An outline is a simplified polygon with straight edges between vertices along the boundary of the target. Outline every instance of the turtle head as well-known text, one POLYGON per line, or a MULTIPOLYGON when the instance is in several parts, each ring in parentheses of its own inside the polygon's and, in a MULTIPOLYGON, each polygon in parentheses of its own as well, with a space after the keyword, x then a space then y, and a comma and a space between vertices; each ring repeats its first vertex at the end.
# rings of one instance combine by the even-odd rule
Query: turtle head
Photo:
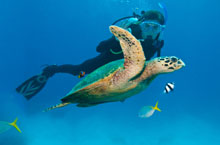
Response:
POLYGON ((156 58, 152 61, 154 66, 156 69, 156 70, 155 74, 166 73, 172 72, 180 69, 185 66, 185 63, 180 59, 174 56, 170 56, 168 57, 160 57, 156 58))

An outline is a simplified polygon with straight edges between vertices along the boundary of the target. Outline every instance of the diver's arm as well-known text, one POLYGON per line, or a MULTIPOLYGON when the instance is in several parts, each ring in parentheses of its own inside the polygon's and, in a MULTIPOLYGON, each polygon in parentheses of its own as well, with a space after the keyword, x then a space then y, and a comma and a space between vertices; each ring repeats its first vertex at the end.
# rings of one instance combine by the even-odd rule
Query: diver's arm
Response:
POLYGON ((158 50, 157 53, 157 57, 160 57, 161 55, 161 50, 158 50))
POLYGON ((65 64, 63 65, 53 65, 49 66, 44 69, 42 74, 46 76, 51 77, 55 74, 58 73, 65 73, 70 74, 75 76, 80 74, 81 71, 85 72, 85 74, 88 74, 92 72, 101 66, 106 64, 112 61, 119 59, 123 57, 123 55, 117 55, 115 56, 111 54, 111 52, 106 51, 102 53, 93 58, 89 59, 78 65, 65 64))
POLYGON ((162 40, 157 43, 159 43, 157 49, 158 50, 157 53, 157 57, 160 57, 161 55, 161 50, 164 45, 164 40, 162 40))

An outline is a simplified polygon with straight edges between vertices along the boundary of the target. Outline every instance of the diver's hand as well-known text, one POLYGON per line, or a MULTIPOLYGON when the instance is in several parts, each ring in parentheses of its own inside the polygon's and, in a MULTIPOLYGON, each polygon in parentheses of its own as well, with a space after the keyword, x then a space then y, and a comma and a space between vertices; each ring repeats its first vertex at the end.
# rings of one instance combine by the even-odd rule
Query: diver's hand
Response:
POLYGON ((162 48, 164 44, 164 41, 162 40, 153 40, 155 41, 151 44, 156 48, 162 48))

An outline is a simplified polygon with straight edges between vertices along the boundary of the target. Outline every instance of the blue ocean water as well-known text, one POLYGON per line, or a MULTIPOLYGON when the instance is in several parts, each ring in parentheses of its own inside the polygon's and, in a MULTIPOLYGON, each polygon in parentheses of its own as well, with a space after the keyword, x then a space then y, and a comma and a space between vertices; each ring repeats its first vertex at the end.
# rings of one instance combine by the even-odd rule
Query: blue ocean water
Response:
POLYGON ((219 36, 220 30, 220 13, 219 8, 220 2, 216 0, 172 0, 162 1, 156 0, 152 1, 136 0, 86 0, 82 1, 36 0, 32 1, 0 0, 0 46, 1 50, 0 57, 0 121, 7 121, 11 122, 18 116, 18 124, 22 131, 21 135, 14 128, 0 135, 0 145, 125 145, 220 145, 220 134, 219 81, 220 66, 219 62, 220 50, 219 36), (116 19, 131 15, 133 9, 138 8, 142 10, 159 9, 157 2, 162 2, 166 4, 168 11, 168 19, 164 36, 165 44, 161 55, 168 56, 174 55, 181 58, 186 63, 186 67, 173 73, 158 76, 145 91, 128 99, 124 102, 109 103, 87 108, 79 108, 73 105, 43 113, 42 110, 59 102, 59 99, 66 95, 80 79, 66 74, 57 74, 49 80, 46 86, 39 94, 29 101, 15 92, 15 88, 26 79, 41 72, 41 65, 46 64, 78 64, 99 54, 95 50, 99 42, 112 36, 108 28, 116 19), (151 118, 143 119, 138 117, 138 112, 143 105, 154 105, 158 99, 161 112, 156 112, 151 118), (161 94, 166 83, 175 81, 175 91, 167 95, 161 94))

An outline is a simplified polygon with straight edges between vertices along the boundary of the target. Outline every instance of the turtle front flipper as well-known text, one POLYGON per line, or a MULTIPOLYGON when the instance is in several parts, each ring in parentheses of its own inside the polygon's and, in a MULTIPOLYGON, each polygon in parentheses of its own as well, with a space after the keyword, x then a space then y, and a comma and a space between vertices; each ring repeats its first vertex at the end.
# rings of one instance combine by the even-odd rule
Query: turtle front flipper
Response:
POLYGON ((120 42, 121 47, 124 55, 124 66, 125 70, 124 70, 122 75, 126 76, 127 79, 131 79, 141 73, 144 67, 145 63, 145 57, 144 52, 141 45, 140 41, 139 41, 130 33, 126 30, 116 26, 110 26, 110 31, 117 37, 120 42))

